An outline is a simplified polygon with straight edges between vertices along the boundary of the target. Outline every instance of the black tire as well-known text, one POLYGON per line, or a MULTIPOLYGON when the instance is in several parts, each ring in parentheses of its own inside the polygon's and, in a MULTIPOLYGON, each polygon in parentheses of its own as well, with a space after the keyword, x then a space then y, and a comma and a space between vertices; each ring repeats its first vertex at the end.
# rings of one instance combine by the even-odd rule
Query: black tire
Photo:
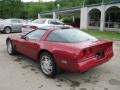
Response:
MULTIPOLYGON (((45 52, 40 55, 40 67, 43 74, 49 77, 54 78, 57 75, 57 67, 55 61, 53 57, 51 54, 49 54, 48 52, 45 52), (43 65, 43 62, 44 64, 47 64, 46 61, 44 60, 45 57, 49 59, 48 61, 50 61, 50 64, 48 64, 49 67, 51 66, 52 68, 51 68, 51 71, 50 68, 48 70, 50 70, 48 73, 47 69, 45 70, 45 67, 44 67, 45 65, 43 65), (51 64, 51 65, 50 64, 51 64), (49 65, 50 65, 50 66, 49 65)), ((47 65, 46 66, 47 67, 47 65)))
POLYGON ((11 40, 7 40, 6 44, 7 46, 7 51, 10 55, 14 55, 16 52, 15 48, 12 43, 11 40))
POLYGON ((6 34, 12 33, 11 32, 11 28, 9 27, 5 27, 3 32, 6 34))

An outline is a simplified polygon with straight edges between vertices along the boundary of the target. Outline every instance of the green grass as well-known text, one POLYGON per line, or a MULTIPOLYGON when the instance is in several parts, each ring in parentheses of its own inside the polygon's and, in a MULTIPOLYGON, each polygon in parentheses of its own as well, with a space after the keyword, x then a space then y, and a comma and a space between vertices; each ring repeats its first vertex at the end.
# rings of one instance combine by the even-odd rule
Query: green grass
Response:
POLYGON ((83 31, 96 37, 100 39, 106 39, 110 40, 117 41, 119 40, 120 42, 120 32, 116 32, 106 31, 92 30, 83 30, 83 31))

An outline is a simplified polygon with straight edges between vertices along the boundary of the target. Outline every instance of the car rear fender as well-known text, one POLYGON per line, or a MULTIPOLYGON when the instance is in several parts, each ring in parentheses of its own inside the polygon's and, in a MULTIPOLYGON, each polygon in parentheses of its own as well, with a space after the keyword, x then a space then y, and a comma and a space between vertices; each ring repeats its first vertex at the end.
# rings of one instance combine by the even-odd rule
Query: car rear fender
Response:
POLYGON ((9 37, 6 39, 6 46, 9 39, 16 50, 16 48, 15 41, 9 37))
POLYGON ((11 29, 9 30, 12 30, 11 26, 5 26, 4 29, 9 28, 11 29))
POLYGON ((55 59, 52 53, 49 51, 45 49, 41 49, 38 54, 38 61, 40 59, 40 55, 45 52, 49 53, 54 59, 55 59))

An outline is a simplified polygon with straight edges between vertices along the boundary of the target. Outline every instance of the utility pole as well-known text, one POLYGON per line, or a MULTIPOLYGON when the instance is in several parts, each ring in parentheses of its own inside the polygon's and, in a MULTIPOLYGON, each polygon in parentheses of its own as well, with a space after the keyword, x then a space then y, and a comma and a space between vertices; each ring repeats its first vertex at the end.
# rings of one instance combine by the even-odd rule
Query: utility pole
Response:
POLYGON ((104 5, 104 0, 102 0, 102 5, 104 5))
POLYGON ((58 20, 59 18, 59 12, 60 6, 58 2, 57 6, 58 10, 58 20))
POLYGON ((83 7, 85 7, 85 4, 86 0, 83 0, 83 7))

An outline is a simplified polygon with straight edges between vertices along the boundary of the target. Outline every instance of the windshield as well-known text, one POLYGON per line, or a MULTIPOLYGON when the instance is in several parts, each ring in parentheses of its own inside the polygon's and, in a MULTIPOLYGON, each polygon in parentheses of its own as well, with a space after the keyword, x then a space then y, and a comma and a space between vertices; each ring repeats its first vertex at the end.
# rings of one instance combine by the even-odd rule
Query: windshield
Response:
POLYGON ((34 22, 32 23, 44 24, 46 20, 44 19, 37 19, 31 22, 34 22))
POLYGON ((64 23, 59 20, 55 19, 51 19, 47 22, 50 24, 57 25, 63 25, 64 23))
POLYGON ((98 40, 94 37, 84 32, 77 29, 67 29, 61 30, 63 29, 59 30, 56 30, 51 33, 48 37, 47 40, 50 41, 64 42, 73 43, 81 42, 86 41, 94 41, 98 40))

